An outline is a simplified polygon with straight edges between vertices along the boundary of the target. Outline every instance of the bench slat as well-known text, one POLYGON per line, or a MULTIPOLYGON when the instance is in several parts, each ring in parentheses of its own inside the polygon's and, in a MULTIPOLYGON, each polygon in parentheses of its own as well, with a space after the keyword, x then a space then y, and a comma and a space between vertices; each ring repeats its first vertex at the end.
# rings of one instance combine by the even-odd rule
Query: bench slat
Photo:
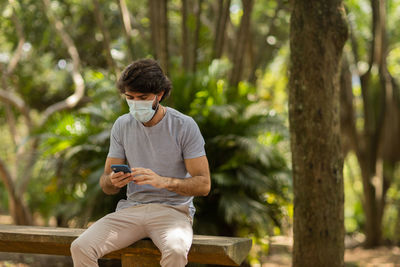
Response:
MULTIPOLYGON (((7 252, 34 253, 41 254, 70 255, 70 245, 74 239, 78 237, 85 229, 53 227, 25 226, 7 225, 0 225, 0 251, 7 252)), ((251 240, 247 238, 225 237, 194 235, 193 243, 188 256, 189 262, 194 262, 206 264, 214 264, 234 266, 240 265, 249 253, 252 244, 251 240)), ((121 259, 123 255, 127 254, 147 257, 149 256, 160 259, 160 252, 150 239, 145 239, 137 242, 126 248, 107 254, 105 258, 117 258, 121 259)))

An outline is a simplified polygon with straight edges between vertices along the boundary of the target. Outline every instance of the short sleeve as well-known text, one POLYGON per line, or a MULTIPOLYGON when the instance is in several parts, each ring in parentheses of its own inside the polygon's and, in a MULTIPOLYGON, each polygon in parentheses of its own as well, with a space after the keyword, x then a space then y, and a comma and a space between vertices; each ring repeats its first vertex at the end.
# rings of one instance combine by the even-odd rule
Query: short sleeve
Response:
POLYGON ((110 140, 110 145, 109 152, 107 157, 116 158, 120 158, 125 159, 125 152, 122 141, 122 134, 121 129, 120 120, 117 120, 114 124, 111 131, 110 140))
POLYGON ((200 157, 206 155, 204 146, 205 142, 203 137, 198 126, 195 121, 191 118, 187 121, 187 127, 183 127, 185 128, 182 140, 182 149, 183 157, 184 159, 188 159, 200 157))

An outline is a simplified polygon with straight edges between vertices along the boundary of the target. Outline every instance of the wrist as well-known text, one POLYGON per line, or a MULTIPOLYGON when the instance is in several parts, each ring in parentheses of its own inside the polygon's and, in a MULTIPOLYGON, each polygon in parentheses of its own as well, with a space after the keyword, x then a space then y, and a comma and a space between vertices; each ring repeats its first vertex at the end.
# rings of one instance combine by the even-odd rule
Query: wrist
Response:
POLYGON ((117 189, 117 187, 112 184, 111 179, 111 174, 104 174, 104 182, 106 187, 114 189, 117 189))
POLYGON ((174 191, 173 190, 175 187, 175 180, 174 178, 164 177, 165 178, 164 181, 164 185, 163 187, 168 190, 170 191, 174 191))

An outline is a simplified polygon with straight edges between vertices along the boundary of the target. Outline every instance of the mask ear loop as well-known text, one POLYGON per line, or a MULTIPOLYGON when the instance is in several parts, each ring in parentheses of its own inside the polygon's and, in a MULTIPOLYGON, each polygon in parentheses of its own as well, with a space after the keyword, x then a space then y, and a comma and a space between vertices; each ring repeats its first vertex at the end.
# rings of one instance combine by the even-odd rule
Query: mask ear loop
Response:
POLYGON ((155 111, 153 115, 149 121, 151 121, 153 119, 157 112, 159 107, 159 102, 157 96, 155 97, 156 101, 156 107, 152 107, 153 111, 154 109, 155 111))
POLYGON ((156 104, 156 106, 151 108, 156 111, 154 112, 157 113, 159 106, 159 102, 157 96, 155 96, 156 104))

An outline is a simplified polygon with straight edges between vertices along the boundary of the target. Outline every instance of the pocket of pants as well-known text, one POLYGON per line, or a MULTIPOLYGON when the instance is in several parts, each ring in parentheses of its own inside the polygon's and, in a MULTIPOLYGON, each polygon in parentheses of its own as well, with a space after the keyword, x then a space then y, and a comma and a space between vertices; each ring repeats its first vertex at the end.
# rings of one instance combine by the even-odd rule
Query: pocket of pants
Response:
POLYGON ((185 205, 165 205, 165 206, 173 209, 184 215, 185 215, 186 219, 187 218, 191 225, 193 225, 193 220, 191 216, 190 215, 189 206, 185 205))

